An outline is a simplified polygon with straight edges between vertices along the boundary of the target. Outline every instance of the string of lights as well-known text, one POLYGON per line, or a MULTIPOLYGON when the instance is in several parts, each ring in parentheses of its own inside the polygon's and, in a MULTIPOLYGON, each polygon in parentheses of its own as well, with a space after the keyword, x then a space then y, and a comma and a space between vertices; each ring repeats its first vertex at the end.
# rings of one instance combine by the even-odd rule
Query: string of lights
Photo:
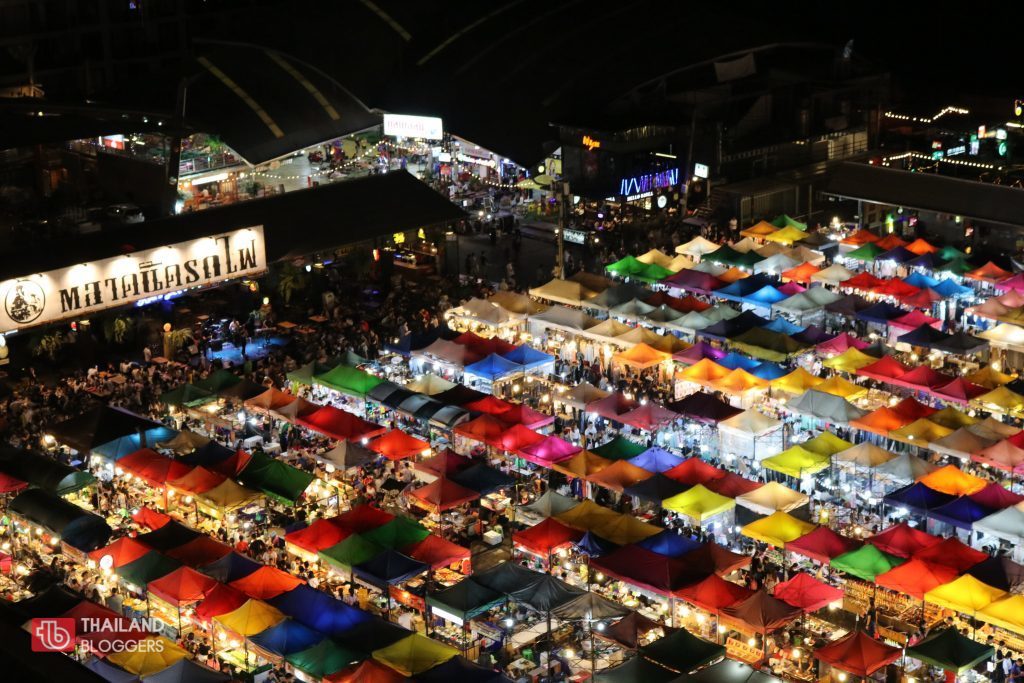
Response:
POLYGON ((996 169, 1001 170, 1002 166, 998 167, 993 164, 957 159, 942 158, 934 159, 932 156, 918 152, 911 151, 887 157, 883 157, 881 166, 890 166, 892 161, 897 161, 909 158, 925 160, 967 167, 991 170, 996 169))
POLYGON ((952 106, 947 106, 931 117, 921 117, 897 113, 890 111, 885 112, 884 117, 893 119, 926 123, 932 123, 948 114, 968 115, 970 111, 964 108, 952 106))

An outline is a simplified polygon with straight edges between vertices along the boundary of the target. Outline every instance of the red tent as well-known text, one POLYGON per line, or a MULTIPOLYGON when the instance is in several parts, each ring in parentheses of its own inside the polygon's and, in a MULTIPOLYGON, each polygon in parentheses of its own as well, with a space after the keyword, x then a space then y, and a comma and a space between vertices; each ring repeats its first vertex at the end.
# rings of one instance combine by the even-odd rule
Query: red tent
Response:
POLYGON ((431 534, 422 540, 400 549, 402 553, 412 558, 429 565, 435 569, 445 567, 457 562, 470 558, 471 554, 469 549, 446 540, 438 536, 431 534))
POLYGON ((548 467, 553 463, 567 459, 583 449, 555 436, 549 434, 540 441, 521 449, 516 453, 521 457, 541 466, 548 467))
POLYGON ((297 420, 298 424, 337 440, 358 440, 366 438, 371 438, 382 433, 386 430, 379 425, 367 421, 351 413, 332 406, 324 406, 313 412, 297 420))
POLYGON ((490 444, 507 452, 517 452, 523 448, 535 444, 544 439, 544 436, 522 425, 514 425, 501 435, 496 441, 490 444))
POLYGON ((750 597, 753 591, 737 584, 723 579, 714 573, 699 582, 675 591, 674 595, 700 608, 713 613, 717 613, 722 609, 738 603, 750 597))
POLYGON ((830 562, 833 558, 856 549, 863 545, 860 541, 841 535, 826 526, 818 526, 815 530, 794 541, 785 544, 785 549, 813 559, 824 564, 830 562))
POLYGON ((488 395, 483 398, 464 404, 461 406, 467 410, 486 414, 497 417, 511 410, 514 405, 510 402, 503 400, 492 395, 488 395))
POLYGON ((324 676, 323 683, 403 683, 407 678, 393 669, 372 659, 368 659, 360 663, 354 664, 328 676, 324 676))
POLYGON ((997 483, 993 482, 987 485, 981 490, 968 496, 974 501, 979 504, 992 509, 999 510, 1016 505, 1024 500, 1024 496, 1014 493, 997 483))
POLYGON ((111 569, 116 569, 137 559, 150 552, 149 548, 133 538, 127 536, 118 539, 107 546, 91 552, 87 555, 100 566, 103 557, 109 555, 112 559, 111 569))
POLYGON ((841 283, 839 287, 856 289, 869 292, 882 285, 887 281, 879 278, 866 272, 861 272, 855 276, 841 283))
POLYGON ((905 523, 901 523, 867 539, 868 543, 885 552, 898 557, 907 558, 917 555, 920 551, 942 541, 941 539, 911 527, 905 523))
POLYGON ((672 296, 660 290, 643 301, 649 305, 657 307, 664 305, 675 310, 683 313, 700 312, 711 308, 711 304, 702 301, 690 295, 680 298, 672 296))
POLYGON ((714 573, 720 576, 725 576, 741 568, 748 566, 751 562, 751 556, 733 552, 710 540, 699 548, 684 554, 679 559, 685 562, 692 570, 701 574, 707 574, 714 573))
POLYGON ((901 417, 911 422, 921 418, 925 418, 937 412, 939 410, 921 403, 913 398, 909 397, 902 400, 890 409, 901 417))
POLYGON ((788 581, 776 585, 773 592, 774 597, 802 610, 806 613, 811 613, 843 599, 843 591, 825 583, 804 572, 800 572, 788 581))
POLYGON ((879 241, 880 237, 867 229, 861 228, 855 233, 841 240, 841 244, 854 245, 859 246, 870 242, 874 243, 879 241))
POLYGON ((440 477, 455 474, 471 466, 473 462, 471 458, 457 453, 449 448, 447 448, 426 459, 413 464, 414 470, 425 472, 440 477))
POLYGON ((942 321, 926 314, 916 309, 906 314, 888 321, 889 326, 907 330, 912 330, 916 329, 922 325, 928 325, 936 329, 941 329, 942 321))
POLYGON ((231 582, 230 586, 252 598, 259 600, 268 600, 292 589, 305 582, 293 575, 278 568, 265 565, 244 577, 231 582))
POLYGON ((218 560, 231 552, 231 548, 206 535, 202 535, 182 545, 167 551, 166 555, 181 562, 189 567, 200 567, 218 560))
POLYGON ((753 481, 745 478, 733 472, 726 472, 725 475, 708 481, 703 484, 707 489, 724 496, 731 498, 735 498, 739 496, 753 491, 763 486, 762 482, 753 481))
POLYGON ((188 567, 181 567, 168 574, 148 584, 148 590, 158 597, 173 605, 179 606, 196 602, 204 599, 219 585, 217 581, 188 567))
POLYGON ((531 408, 523 404, 512 404, 510 409, 497 415, 499 419, 508 424, 521 424, 532 429, 538 429, 554 422, 554 417, 545 414, 531 408))
POLYGON ((871 364, 857 370, 856 374, 865 376, 885 382, 891 382, 894 378, 898 378, 905 374, 910 368, 904 365, 890 356, 883 356, 882 358, 871 364))
POLYGON ((889 381, 894 384, 914 389, 931 389, 948 384, 953 381, 953 377, 946 375, 940 373, 928 366, 921 365, 907 372, 898 378, 895 378, 889 381))
POLYGON ((734 605, 721 610, 721 617, 725 620, 737 622, 759 633, 765 634, 785 626, 801 614, 800 609, 773 597, 764 590, 758 590, 745 600, 734 605))
POLYGON ((725 472, 696 457, 690 457, 662 474, 678 482, 692 486, 706 483, 724 476, 725 472))
POLYGON ((953 537, 942 540, 914 554, 915 559, 945 566, 952 569, 957 573, 963 573, 988 558, 987 554, 970 547, 953 537))
POLYGON ((982 266, 974 270, 965 273, 965 277, 977 280, 988 282, 993 284, 1006 279, 1014 274, 1009 272, 990 261, 982 266))
POLYGON ((394 519, 394 515, 367 504, 362 504, 340 515, 330 519, 328 521, 351 534, 366 532, 384 525, 394 519))
POLYGON ((842 671, 866 678, 878 670, 900 658, 903 650, 885 644, 875 640, 863 632, 858 630, 847 635, 815 651, 814 657, 842 671))
POLYGON ((680 415, 653 402, 649 402, 619 416, 618 422, 646 431, 652 431, 676 419, 680 415))
POLYGON ((694 567, 682 558, 670 558, 634 545, 628 545, 617 549, 601 557, 592 557, 590 561, 592 568, 624 582, 666 596, 703 578, 708 574, 694 567))
POLYGON ((196 466, 187 474, 177 479, 168 482, 169 486, 179 491, 195 494, 199 494, 214 488, 222 483, 227 478, 223 474, 209 470, 201 466, 196 466))
POLYGON ((614 421, 618 421, 621 415, 639 407, 640 403, 636 400, 628 399, 620 392, 615 392, 606 397, 590 403, 586 405, 586 412, 593 413, 614 421))
POLYGON ((966 403, 972 399, 990 391, 988 388, 972 383, 961 377, 958 377, 947 384, 936 387, 932 390, 932 394, 947 401, 953 401, 961 403, 966 403))
POLYGON ((330 520, 319 518, 304 528, 284 535, 286 542, 314 554, 323 549, 328 548, 340 542, 349 536, 350 532, 339 527, 330 520))
POLYGON ((238 449, 234 454, 214 464, 210 465, 210 469, 215 472, 222 474, 226 477, 233 478, 237 476, 248 464, 252 456, 244 450, 238 449))
POLYGON ((482 337, 472 332, 466 332, 451 340, 455 343, 465 346, 467 350, 467 357, 464 362, 468 365, 492 354, 503 355, 515 349, 515 345, 509 343, 497 337, 487 338, 482 337))
POLYGON ((958 576, 958 572, 950 567, 917 559, 911 559, 903 564, 876 576, 875 581, 877 585, 900 593, 904 593, 918 599, 923 599, 924 594, 939 586, 950 582, 958 576))
POLYGON ((411 491, 406 490, 405 494, 416 501, 422 507, 435 512, 439 512, 457 507, 480 497, 479 493, 444 477, 442 477, 427 485, 411 491))
POLYGON ((147 506, 143 505, 133 511, 131 515, 134 522, 151 530, 157 530, 172 520, 168 515, 155 510, 147 506))
POLYGON ((926 287, 911 295, 901 297, 900 300, 904 305, 922 309, 930 309, 934 303, 943 299, 943 296, 929 287, 926 287))
POLYGON ((391 430, 390 432, 369 442, 368 448, 390 459, 395 461, 416 456, 429 451, 430 447, 429 443, 420 439, 413 437, 400 430, 391 430))
POLYGON ((844 332, 829 340, 821 343, 816 346, 816 350, 821 353, 830 354, 840 354, 852 347, 861 350, 866 349, 870 344, 862 340, 856 338, 845 332, 844 332))
POLYGON ((907 244, 906 241, 893 234, 890 234, 883 237, 875 243, 879 247, 887 251, 907 244))
POLYGON ((515 544, 542 556, 548 556, 560 548, 568 545, 582 538, 584 532, 568 527, 554 518, 549 518, 538 524, 513 534, 513 540, 515 544))
POLYGON ((509 427, 506 423, 490 414, 484 413, 478 417, 455 427, 454 432, 459 435, 472 440, 489 443, 498 438, 509 427))
POLYGON ((224 584, 218 584, 195 609, 195 616, 204 622, 208 622, 217 616, 229 613, 244 604, 248 599, 243 592, 224 584))
POLYGON ((153 486, 162 486, 168 481, 177 479, 189 473, 192 468, 188 465, 145 448, 124 457, 117 462, 117 467, 127 473, 137 476, 153 486))
POLYGON ((0 473, 0 493, 13 493, 21 490, 27 488, 28 484, 25 482, 4 473, 0 473))

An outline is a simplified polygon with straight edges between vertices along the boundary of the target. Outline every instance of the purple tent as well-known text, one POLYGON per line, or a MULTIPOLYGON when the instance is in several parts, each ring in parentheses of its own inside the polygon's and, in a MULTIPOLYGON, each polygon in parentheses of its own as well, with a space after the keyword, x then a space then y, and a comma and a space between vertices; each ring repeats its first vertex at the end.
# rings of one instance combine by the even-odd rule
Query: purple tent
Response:
POLYGON ((928 516, 935 520, 943 522, 962 529, 971 530, 974 522, 992 514, 997 511, 976 502, 967 496, 962 496, 950 502, 928 511, 928 516))
POLYGON ((895 507, 906 507, 918 512, 926 512, 942 506, 955 500, 955 496, 936 491, 919 482, 902 488, 888 495, 883 499, 886 504, 895 507))
POLYGON ((664 472, 674 467, 682 462, 682 458, 658 446, 653 446, 642 453, 628 460, 632 464, 645 470, 656 473, 664 472))
POLYGON ((684 269, 661 282, 672 287, 677 288, 696 293, 708 294, 726 285, 722 281, 710 274, 690 269, 684 269))
POLYGON ((700 341, 684 351, 680 351, 673 355, 674 360, 690 365, 696 363, 705 358, 716 361, 726 356, 727 352, 724 350, 715 348, 706 342, 700 341))

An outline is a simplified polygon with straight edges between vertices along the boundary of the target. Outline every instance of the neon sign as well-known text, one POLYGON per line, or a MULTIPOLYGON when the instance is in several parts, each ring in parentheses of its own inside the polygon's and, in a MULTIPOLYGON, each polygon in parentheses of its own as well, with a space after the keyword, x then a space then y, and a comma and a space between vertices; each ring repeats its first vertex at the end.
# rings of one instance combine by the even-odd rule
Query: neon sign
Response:
POLYGON ((620 190, 619 195, 638 195, 652 192, 657 189, 670 187, 679 183, 679 168, 620 179, 620 190))
POLYGON ((582 145, 588 149, 588 151, 592 151, 595 149, 600 148, 602 143, 600 141, 593 138, 588 135, 584 135, 582 139, 582 145))

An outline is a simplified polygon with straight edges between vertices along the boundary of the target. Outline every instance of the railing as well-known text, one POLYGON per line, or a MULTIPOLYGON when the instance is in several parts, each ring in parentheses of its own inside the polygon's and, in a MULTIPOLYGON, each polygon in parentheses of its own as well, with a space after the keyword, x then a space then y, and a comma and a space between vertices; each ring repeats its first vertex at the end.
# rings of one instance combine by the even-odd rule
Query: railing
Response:
POLYGON ((239 159, 229 152, 222 152, 217 154, 205 155, 198 155, 187 158, 182 158, 179 167, 179 177, 183 177, 187 176, 236 165, 241 163, 239 159))

